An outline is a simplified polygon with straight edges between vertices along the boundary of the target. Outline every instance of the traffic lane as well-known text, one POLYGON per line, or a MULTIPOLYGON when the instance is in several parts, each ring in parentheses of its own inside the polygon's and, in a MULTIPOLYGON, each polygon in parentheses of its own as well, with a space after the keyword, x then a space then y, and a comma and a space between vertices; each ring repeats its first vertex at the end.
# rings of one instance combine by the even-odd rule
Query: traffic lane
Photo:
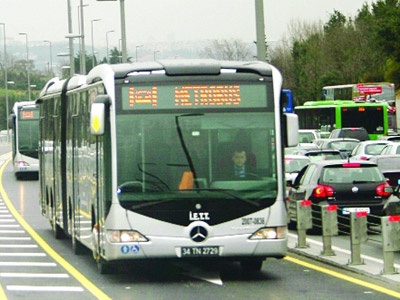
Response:
MULTIPOLYGON (((54 299, 54 295, 57 294, 57 299, 69 299, 73 298, 92 299, 108 299, 108 297, 98 289, 91 284, 75 270, 70 266, 67 268, 61 257, 48 247, 32 228, 26 222, 21 215, 26 209, 20 206, 20 214, 12 203, 4 189, 3 180, 0 189, 0 296, 1 299, 54 299), (59 256, 57 260, 53 258, 59 256)), ((19 183, 19 190, 16 184, 15 189, 22 191, 21 196, 22 198, 25 194, 24 184, 19 183)), ((3 177, 3 168, 1 168, 1 180, 3 177)))
POLYGON ((38 203, 38 181, 16 181, 11 169, 7 167, 3 179, 3 183, 9 196, 15 207, 39 235, 58 253, 87 278, 113 299, 202 299, 206 298, 241 299, 245 297, 276 299, 319 299, 324 298, 328 295, 334 295, 334 299, 374 299, 378 296, 382 299, 393 299, 393 297, 370 288, 341 279, 304 266, 287 259, 282 260, 270 259, 265 262, 261 274, 243 275, 237 263, 213 263, 209 264, 197 263, 193 264, 182 261, 162 261, 126 263, 118 269, 118 273, 110 275, 100 275, 97 270, 95 262, 90 255, 76 256, 72 253, 70 240, 54 240, 49 222, 40 215, 38 203))

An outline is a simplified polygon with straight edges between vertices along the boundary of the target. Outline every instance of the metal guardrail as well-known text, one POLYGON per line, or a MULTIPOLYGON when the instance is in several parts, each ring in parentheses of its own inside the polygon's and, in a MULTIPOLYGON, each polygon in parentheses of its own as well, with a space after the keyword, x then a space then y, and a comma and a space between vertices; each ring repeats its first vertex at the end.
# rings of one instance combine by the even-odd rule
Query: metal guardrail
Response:
POLYGON ((290 220, 296 222, 297 237, 298 237, 296 248, 308 248, 309 246, 306 241, 307 235, 307 231, 313 230, 322 234, 322 238, 323 248, 320 254, 323 256, 332 256, 336 255, 332 247, 332 237, 341 234, 349 235, 351 256, 349 265, 359 265, 364 263, 361 257, 361 244, 372 238, 369 237, 368 232, 374 235, 381 235, 381 239, 374 240, 382 243, 383 270, 381 272, 382 275, 397 274, 394 264, 394 252, 400 251, 400 215, 380 216, 369 215, 366 211, 355 211, 351 212, 347 215, 343 216, 343 211, 335 205, 324 204, 318 205, 314 204, 309 200, 302 200, 300 201, 289 201, 288 204, 290 220), (369 221, 374 219, 374 222, 369 221))

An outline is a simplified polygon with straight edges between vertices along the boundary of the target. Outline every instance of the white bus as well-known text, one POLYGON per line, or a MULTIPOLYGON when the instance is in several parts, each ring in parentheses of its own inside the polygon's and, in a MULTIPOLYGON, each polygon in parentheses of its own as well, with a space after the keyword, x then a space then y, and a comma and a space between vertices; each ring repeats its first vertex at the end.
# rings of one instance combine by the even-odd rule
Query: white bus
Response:
POLYGON ((34 101, 22 101, 14 103, 13 110, 8 121, 8 126, 12 131, 12 155, 14 172, 17 179, 28 178, 37 178, 39 169, 38 149, 39 127, 39 109, 34 101))
POLYGON ((65 235, 71 238, 73 250, 78 253, 87 246, 92 252, 101 273, 111 272, 114 262, 131 260, 161 258, 227 259, 241 262, 242 267, 247 270, 260 270, 266 257, 285 257, 287 245, 287 219, 285 203, 285 189, 282 147, 297 144, 297 117, 293 114, 283 115, 280 99, 282 78, 277 69, 263 62, 236 62, 205 60, 167 60, 157 62, 95 66, 87 76, 77 75, 65 80, 53 79, 46 84, 37 102, 40 107, 40 160, 41 212, 50 222, 56 239, 65 235), (246 178, 223 177, 220 170, 231 167, 230 147, 234 144, 246 147, 248 163, 252 165, 253 173, 246 178))

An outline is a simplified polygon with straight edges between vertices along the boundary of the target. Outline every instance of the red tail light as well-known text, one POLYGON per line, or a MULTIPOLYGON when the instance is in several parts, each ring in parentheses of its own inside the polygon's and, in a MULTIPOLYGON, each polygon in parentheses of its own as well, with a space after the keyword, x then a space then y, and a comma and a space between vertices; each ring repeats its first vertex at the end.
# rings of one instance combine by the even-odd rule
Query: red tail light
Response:
POLYGON ((321 198, 332 197, 334 194, 334 190, 331 186, 327 185, 318 185, 313 191, 312 196, 316 198, 321 198))
POLYGON ((390 186, 387 182, 385 183, 379 184, 376 188, 376 194, 383 197, 388 197, 392 194, 390 192, 386 191, 385 192, 385 188, 389 188, 390 186))

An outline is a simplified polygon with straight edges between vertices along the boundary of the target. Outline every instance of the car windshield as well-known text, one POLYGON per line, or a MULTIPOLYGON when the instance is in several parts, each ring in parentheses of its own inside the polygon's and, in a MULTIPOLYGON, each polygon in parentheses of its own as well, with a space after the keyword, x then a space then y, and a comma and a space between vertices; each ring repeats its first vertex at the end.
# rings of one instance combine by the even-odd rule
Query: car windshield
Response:
POLYGON ((387 144, 370 144, 372 145, 367 145, 365 148, 365 154, 372 155, 376 155, 380 154, 382 150, 386 145, 387 144))
POLYGON ((383 175, 376 166, 354 167, 349 168, 345 167, 331 166, 327 166, 323 168, 321 176, 321 183, 343 183, 366 182, 381 182, 386 180, 383 175))
POLYGON ((333 160, 343 159, 343 158, 340 153, 334 152, 308 152, 310 153, 306 153, 306 155, 310 160, 311 161, 333 160))
POLYGON ((335 141, 329 143, 329 147, 327 148, 343 151, 350 151, 354 149, 358 143, 357 141, 335 141))
POLYGON ((297 173, 305 166, 309 163, 309 160, 307 159, 301 159, 285 158, 285 172, 288 173, 297 173))

